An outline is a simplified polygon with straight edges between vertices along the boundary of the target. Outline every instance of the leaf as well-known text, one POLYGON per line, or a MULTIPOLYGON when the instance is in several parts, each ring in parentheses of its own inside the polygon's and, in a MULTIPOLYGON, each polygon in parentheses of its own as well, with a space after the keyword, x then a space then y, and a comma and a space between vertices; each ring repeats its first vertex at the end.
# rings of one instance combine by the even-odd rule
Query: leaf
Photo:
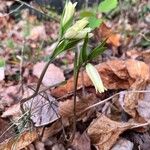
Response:
POLYGON ((4 59, 0 57, 0 67, 4 67, 5 65, 5 60, 4 59))
POLYGON ((46 31, 45 30, 45 26, 43 25, 39 25, 41 26, 36 26, 33 28, 32 29, 30 34, 28 38, 34 41, 36 41, 40 39, 41 40, 46 40, 47 38, 46 31))
POLYGON ((75 134, 75 137, 72 143, 73 149, 78 150, 91 150, 91 146, 90 139, 85 131, 82 135, 78 132, 75 134))
POLYGON ((31 143, 37 139, 38 139, 38 133, 35 131, 27 131, 23 132, 19 137, 9 139, 9 140, 5 142, 0 144, 0 150, 20 150, 26 147, 31 144, 31 143))
POLYGON ((52 60, 58 56, 58 55, 67 50, 74 47, 79 41, 82 41, 79 39, 75 39, 73 40, 69 41, 71 40, 63 40, 59 43, 50 57, 51 60, 52 58, 52 60))
MULTIPOLYGON (((38 127, 46 125, 51 123, 59 119, 60 115, 59 117, 58 110, 58 104, 54 97, 51 96, 50 93, 46 92, 48 93, 42 93, 42 95, 37 95, 35 98, 28 101, 24 104, 24 108, 31 111, 30 114, 31 114, 30 119, 34 122, 36 127, 38 127)), ((29 89, 25 91, 27 92, 25 93, 28 93, 28 96, 26 94, 27 98, 30 94, 31 96, 34 92, 33 90, 29 89)))
MULTIPOLYGON (((144 118, 144 120, 149 121, 150 121, 150 93, 148 92, 146 92, 144 95, 144 96, 143 100, 138 101, 138 105, 137 110, 140 116, 144 118)), ((148 91, 150 90, 150 84, 146 87, 146 91, 148 91)))
MULTIPOLYGON (((23 106, 26 111, 30 111, 30 115, 29 113, 28 115, 35 125, 37 127, 46 125, 55 121, 59 119, 58 110, 58 104, 54 97, 51 96, 48 92, 44 94, 43 93, 38 95, 32 99, 26 102, 25 102, 23 106)), ((3 113, 1 117, 5 118, 11 116, 12 116, 16 123, 22 114, 20 108, 20 103, 10 106, 4 113, 3 113)), ((26 88, 24 93, 24 97, 22 98, 28 97, 34 93, 34 90, 28 89, 26 88)))
POLYGON ((91 61, 100 55, 104 52, 106 48, 103 46, 106 44, 106 40, 104 40, 104 41, 91 51, 91 52, 88 56, 88 61, 91 61))
POLYGON ((111 28, 107 27, 107 25, 103 22, 100 26, 100 27, 96 29, 95 35, 97 36, 98 40, 102 38, 104 39, 108 38, 107 39, 106 43, 113 45, 111 46, 119 47, 121 45, 120 40, 121 42, 121 38, 120 34, 118 34, 112 31, 111 28))
POLYGON ((100 26, 102 22, 102 19, 98 19, 94 16, 92 17, 90 17, 89 20, 89 25, 88 26, 93 29, 94 29, 100 26))
POLYGON ((88 33, 84 39, 84 42, 80 52, 79 61, 79 66, 80 66, 85 62, 87 61, 87 46, 89 38, 88 40, 88 33))
MULTIPOLYGON (((95 66, 98 71, 99 72, 103 82, 104 86, 108 89, 128 89, 135 83, 137 78, 143 80, 146 85, 149 78, 150 73, 149 68, 149 66, 143 62, 129 59, 125 61, 117 59, 115 60, 113 60, 105 62, 95 66)), ((68 80, 66 84, 58 87, 52 90, 51 93, 53 96, 58 97, 64 96, 65 94, 73 92, 74 88, 73 83, 74 78, 72 78, 68 80)), ((92 86, 92 83, 89 78, 85 71, 84 73, 83 71, 84 81, 84 86, 87 87, 92 86)), ((81 72, 79 75, 78 82, 78 90, 83 85, 81 72)))
POLYGON ((133 145, 134 147, 133 143, 126 139, 124 138, 122 138, 118 140, 111 150, 133 150, 133 145))
POLYGON ((99 4, 98 9, 100 12, 107 13, 116 8, 118 3, 118 0, 105 0, 99 4))
MULTIPOLYGON (((62 70, 54 65, 55 64, 50 64, 46 72, 42 81, 43 84, 48 87, 48 86, 52 86, 52 85, 60 83, 65 80, 65 78, 62 70)), ((38 78, 40 78, 40 76, 42 72, 42 71, 44 68, 46 64, 46 62, 39 62, 35 64, 33 68, 33 74, 38 78)))
POLYGON ((125 130, 130 129, 133 125, 130 123, 126 123, 118 122, 111 120, 105 116, 103 115, 102 115, 99 117, 91 123, 87 130, 87 134, 88 134, 91 140, 92 144, 94 144, 100 150, 109 150, 117 140, 120 134, 124 132, 125 130))
POLYGON ((94 17, 96 14, 91 11, 90 11, 84 10, 86 11, 82 11, 80 14, 81 19, 82 18, 87 17, 94 17))

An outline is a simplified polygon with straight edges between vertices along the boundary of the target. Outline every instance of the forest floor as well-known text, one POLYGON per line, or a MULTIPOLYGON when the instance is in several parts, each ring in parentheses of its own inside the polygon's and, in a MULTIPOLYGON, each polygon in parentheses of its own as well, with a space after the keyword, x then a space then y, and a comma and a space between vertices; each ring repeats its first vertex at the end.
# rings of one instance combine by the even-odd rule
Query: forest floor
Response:
MULTIPOLYGON (((119 6, 119 10, 108 15, 103 23, 93 31, 93 36, 90 42, 90 47, 94 47, 103 39, 108 38, 106 42, 106 49, 104 53, 92 62, 96 67, 107 90, 103 93, 96 93, 95 88, 84 70, 79 73, 78 84, 76 110, 77 117, 75 137, 72 143, 68 145, 67 138, 71 136, 73 131, 73 105, 74 88, 73 84, 74 52, 70 50, 58 56, 55 60, 49 67, 43 79, 40 91, 35 97, 24 104, 25 113, 21 113, 20 100, 33 94, 43 69, 50 55, 53 51, 57 43, 59 28, 59 22, 60 16, 56 14, 56 18, 51 20, 39 18, 29 13, 28 10, 23 10, 19 19, 14 17, 14 15, 0 13, 0 110, 1 114, 0 121, 0 150, 22 149, 37 150, 63 150, 67 149, 74 150, 90 150, 94 149, 103 150, 148 150, 150 147, 150 130, 149 126, 150 122, 150 43, 150 5, 148 1, 144 0, 131 4, 125 1, 119 6)), ((0 11, 6 5, 0 7, 0 11)))

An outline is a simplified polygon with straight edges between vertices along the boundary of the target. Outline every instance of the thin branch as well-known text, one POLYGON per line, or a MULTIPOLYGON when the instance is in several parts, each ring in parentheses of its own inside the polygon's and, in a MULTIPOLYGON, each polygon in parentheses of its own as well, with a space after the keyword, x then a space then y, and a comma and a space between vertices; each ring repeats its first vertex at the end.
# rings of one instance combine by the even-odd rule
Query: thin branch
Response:
POLYGON ((21 5, 17 7, 17 8, 6 14, 2 15, 0 15, 0 18, 9 16, 10 15, 18 11, 24 4, 21 4, 21 5))

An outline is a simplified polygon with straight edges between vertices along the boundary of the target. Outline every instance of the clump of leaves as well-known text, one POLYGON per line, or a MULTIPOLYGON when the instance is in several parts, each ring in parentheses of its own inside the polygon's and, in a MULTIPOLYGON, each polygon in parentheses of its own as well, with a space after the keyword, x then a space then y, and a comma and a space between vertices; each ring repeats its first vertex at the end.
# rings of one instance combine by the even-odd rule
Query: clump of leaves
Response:
POLYGON ((118 0, 105 0, 101 2, 100 2, 98 6, 96 6, 91 10, 86 10, 82 12, 81 12, 80 16, 83 17, 88 17, 89 19, 89 27, 93 29, 94 29, 100 26, 102 23, 104 19, 97 18, 97 13, 102 13, 107 14, 116 9, 118 4, 118 0))

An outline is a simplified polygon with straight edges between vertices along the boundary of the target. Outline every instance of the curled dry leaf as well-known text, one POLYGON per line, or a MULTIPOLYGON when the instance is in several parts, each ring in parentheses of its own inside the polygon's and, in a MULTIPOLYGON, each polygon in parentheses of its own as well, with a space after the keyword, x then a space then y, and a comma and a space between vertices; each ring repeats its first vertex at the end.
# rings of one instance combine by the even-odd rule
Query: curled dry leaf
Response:
MULTIPOLYGON (((54 65, 55 64, 50 64, 45 74, 42 82, 44 85, 48 87, 48 86, 52 86, 52 85, 60 83, 65 80, 65 78, 62 70, 54 65)), ((38 63, 34 65, 33 70, 33 74, 37 77, 39 78, 42 72, 42 71, 44 68, 46 64, 45 62, 38 62, 38 63)))
POLYGON ((12 149, 16 150, 20 150, 24 148, 29 145, 38 138, 38 135, 36 131, 26 131, 23 133, 18 137, 9 139, 9 140, 4 142, 0 144, 0 150, 14 150, 12 149))
POLYGON ((133 150, 133 145, 134 147, 133 143, 126 139, 122 138, 118 140, 111 150, 133 150))
POLYGON ((132 124, 128 123, 123 123, 110 120, 110 119, 103 115, 100 116, 100 117, 93 121, 89 127, 88 128, 87 133, 89 136, 91 140, 92 144, 94 144, 100 150, 110 150, 110 148, 114 145, 118 138, 120 134, 126 130, 131 128, 132 126, 132 124))
POLYGON ((137 109, 138 101, 139 101, 143 99, 143 93, 137 92, 133 92, 136 91, 137 91, 145 89, 145 81, 144 81, 141 79, 138 80, 138 77, 137 80, 130 88, 132 90, 131 92, 127 92, 125 95, 124 100, 124 107, 123 107, 125 111, 126 112, 134 118, 137 118, 138 120, 139 114, 137 113, 137 109))
POLYGON ((122 44, 120 43, 121 39, 121 36, 118 34, 114 33, 111 29, 112 28, 110 28, 104 23, 102 23, 98 29, 96 31, 96 35, 98 39, 98 40, 102 38, 101 37, 105 39, 106 38, 108 38, 107 43, 112 45, 116 47, 118 47, 122 44))
MULTIPOLYGON (((129 60, 124 61, 122 60, 113 60, 102 63, 96 66, 97 69, 100 74, 105 87, 108 89, 129 89, 137 80, 137 78, 142 80, 146 83, 148 81, 149 77, 149 67, 143 62, 129 59, 129 60)), ((74 87, 73 86, 73 78, 70 78, 65 85, 61 86, 51 91, 51 94, 56 97, 60 97, 68 93, 74 92, 73 91, 74 87)), ((85 87, 92 86, 94 86, 93 85, 85 71, 84 74, 84 83, 85 87)), ((80 72, 78 80, 78 89, 82 87, 82 76, 80 72)))

